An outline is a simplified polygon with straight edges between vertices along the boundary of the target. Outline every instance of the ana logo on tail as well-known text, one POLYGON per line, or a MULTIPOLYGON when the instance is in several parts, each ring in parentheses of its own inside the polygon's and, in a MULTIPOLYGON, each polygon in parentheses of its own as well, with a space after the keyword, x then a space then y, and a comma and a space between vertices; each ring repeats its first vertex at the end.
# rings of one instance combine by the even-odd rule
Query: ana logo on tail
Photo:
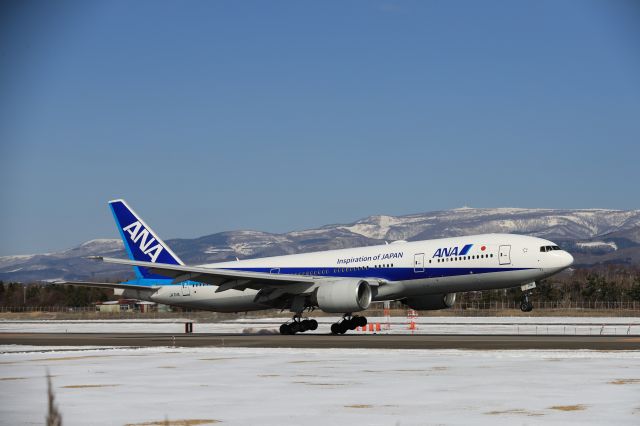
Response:
POLYGON ((129 233, 132 242, 136 244, 144 254, 150 256, 151 262, 155 263, 157 259, 163 251, 163 247, 153 236, 149 240, 150 235, 149 231, 143 227, 139 220, 123 228, 123 231, 129 233))

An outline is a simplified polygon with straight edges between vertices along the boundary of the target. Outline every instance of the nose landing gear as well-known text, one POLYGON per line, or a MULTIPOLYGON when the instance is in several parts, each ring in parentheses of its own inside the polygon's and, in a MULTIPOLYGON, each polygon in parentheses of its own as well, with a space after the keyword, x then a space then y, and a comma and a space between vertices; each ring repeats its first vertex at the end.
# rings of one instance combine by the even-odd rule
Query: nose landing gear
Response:
POLYGON ((528 295, 529 297, 529 293, 523 293, 520 306, 521 311, 526 312, 531 312, 533 309, 533 305, 529 300, 528 295))
POLYGON ((331 329, 332 334, 345 334, 349 330, 354 330, 358 327, 363 327, 367 325, 367 318, 363 316, 359 316, 357 315, 353 316, 349 313, 344 315, 342 321, 332 324, 331 329))
POLYGON ((533 309, 533 304, 529 300, 529 296, 533 293, 530 291, 536 288, 536 282, 525 284, 520 287, 522 292, 520 307, 521 311, 526 312, 531 312, 533 309))
POLYGON ((302 319, 300 313, 293 316, 292 320, 281 325, 279 330, 281 335, 291 335, 295 334, 299 332, 303 332, 311 330, 316 330, 318 326, 318 322, 313 319, 302 319))

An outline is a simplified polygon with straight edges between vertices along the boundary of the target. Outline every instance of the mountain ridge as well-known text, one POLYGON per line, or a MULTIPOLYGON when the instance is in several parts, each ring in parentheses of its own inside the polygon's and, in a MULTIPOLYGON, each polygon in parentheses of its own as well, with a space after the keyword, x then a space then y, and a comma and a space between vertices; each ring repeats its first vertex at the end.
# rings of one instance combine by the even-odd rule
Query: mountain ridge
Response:
MULTIPOLYGON (((374 215, 346 224, 332 224, 314 228, 283 233, 272 233, 256 230, 225 231, 190 239, 180 238, 165 241, 187 264, 215 262, 239 258, 261 257, 373 245, 398 240, 410 241, 489 233, 513 233, 537 236, 552 240, 572 252, 578 265, 613 264, 640 264, 640 210, 584 209, 466 208, 436 211, 399 216, 385 215, 374 215)), ((29 255, 0 256, 0 280, 25 282, 58 279, 120 279, 132 277, 131 269, 86 260, 84 256, 95 255, 126 257, 121 240, 113 238, 97 238, 59 252, 29 255)))

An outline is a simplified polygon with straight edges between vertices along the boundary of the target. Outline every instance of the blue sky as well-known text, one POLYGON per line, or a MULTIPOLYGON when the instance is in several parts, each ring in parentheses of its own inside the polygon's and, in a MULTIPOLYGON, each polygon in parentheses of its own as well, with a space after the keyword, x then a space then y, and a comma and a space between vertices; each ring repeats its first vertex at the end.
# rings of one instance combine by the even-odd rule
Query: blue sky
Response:
POLYGON ((2 206, 0 255, 60 250, 93 238, 118 236, 105 202, 124 197, 164 238, 197 236, 226 230, 248 228, 279 232, 350 221, 373 214, 403 214, 459 207, 639 208, 640 108, 640 7, 633 1, 328 1, 240 1, 74 1, 44 2, 4 2, 0 22, 0 199, 2 206))

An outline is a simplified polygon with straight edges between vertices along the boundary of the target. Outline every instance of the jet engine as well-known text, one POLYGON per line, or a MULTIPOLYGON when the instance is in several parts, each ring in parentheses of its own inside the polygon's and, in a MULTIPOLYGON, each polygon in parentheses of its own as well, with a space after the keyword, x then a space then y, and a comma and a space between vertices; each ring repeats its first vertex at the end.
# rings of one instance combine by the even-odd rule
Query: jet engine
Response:
POLYGON ((451 308, 454 305, 456 297, 456 293, 451 293, 447 294, 440 294, 417 296, 409 297, 403 301, 404 304, 415 310, 435 310, 451 308))
POLYGON ((349 313, 361 311, 368 308, 372 299, 372 293, 371 288, 368 282, 363 280, 341 280, 329 283, 325 283, 319 286, 316 292, 316 303, 321 310, 331 313, 349 313))

